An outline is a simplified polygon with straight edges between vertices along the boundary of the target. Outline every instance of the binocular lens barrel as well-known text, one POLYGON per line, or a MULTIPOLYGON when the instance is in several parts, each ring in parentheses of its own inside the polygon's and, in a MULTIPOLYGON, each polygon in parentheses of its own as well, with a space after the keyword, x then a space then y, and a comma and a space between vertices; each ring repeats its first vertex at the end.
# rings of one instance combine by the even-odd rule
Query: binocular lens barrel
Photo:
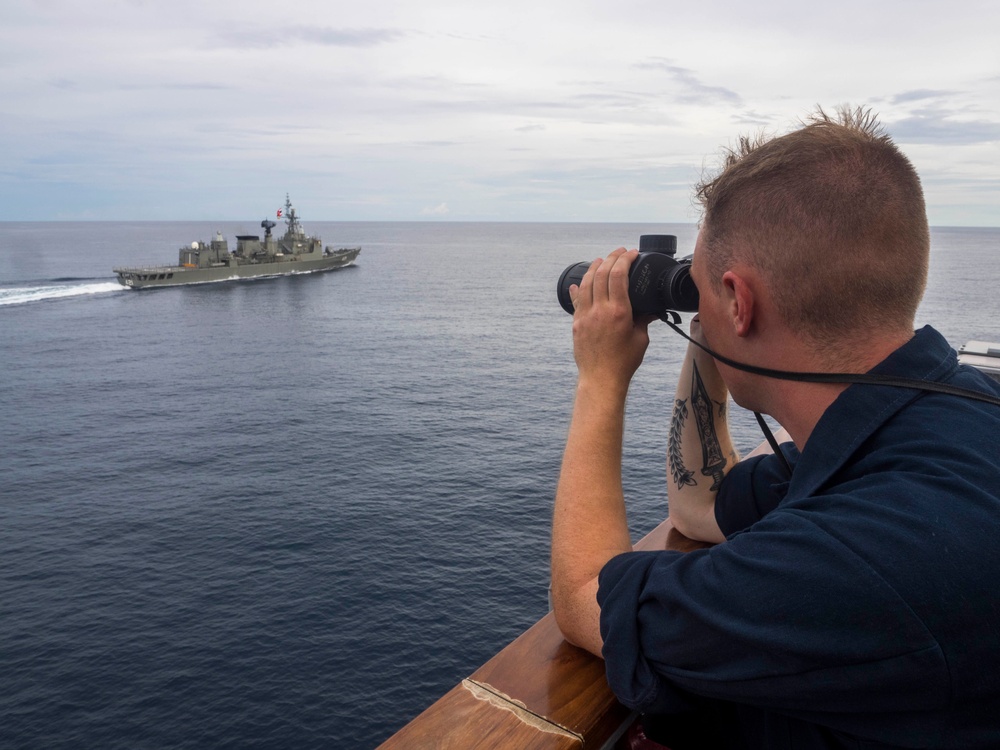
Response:
MULTIPOLYGON (((673 256, 676 250, 676 237, 672 235, 644 235, 640 238, 639 253, 629 270, 629 295, 634 317, 653 315, 662 318, 668 310, 686 312, 693 312, 698 310, 698 291, 690 274, 691 257, 676 261, 673 256)), ((566 268, 562 273, 557 284, 557 299, 566 313, 573 314, 574 310, 569 291, 571 285, 579 285, 591 264, 587 262, 578 262, 566 268)))
POLYGON ((578 262, 568 267, 562 272, 557 285, 557 296, 560 304, 564 310, 570 314, 574 314, 574 309, 572 301, 570 297, 569 287, 574 284, 578 286, 581 282, 583 277, 591 264, 590 262, 578 262))

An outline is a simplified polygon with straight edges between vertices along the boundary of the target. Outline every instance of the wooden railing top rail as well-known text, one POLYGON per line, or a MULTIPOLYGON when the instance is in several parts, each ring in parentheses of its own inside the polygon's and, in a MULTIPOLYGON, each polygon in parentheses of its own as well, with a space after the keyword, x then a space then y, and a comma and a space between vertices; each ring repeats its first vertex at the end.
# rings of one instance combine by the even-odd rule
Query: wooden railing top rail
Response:
MULTIPOLYGON (((380 746, 380 750, 411 750, 423 748, 466 750, 557 750, 598 749, 609 746, 632 719, 629 711, 617 702, 606 682, 603 661, 565 641, 551 612, 380 746)), ((686 551, 702 545, 682 537, 667 520, 636 545, 636 549, 678 549, 686 551)))
MULTIPOLYGON (((603 660, 566 642, 551 612, 381 745, 378 750, 598 750, 611 747, 632 720, 630 712, 617 702, 606 682, 603 660)), ((667 519, 634 546, 638 550, 670 549, 688 551, 709 545, 684 538, 667 519)), ((771 451, 765 442, 749 455, 771 451)), ((790 439, 783 429, 775 435, 779 442, 790 439)))

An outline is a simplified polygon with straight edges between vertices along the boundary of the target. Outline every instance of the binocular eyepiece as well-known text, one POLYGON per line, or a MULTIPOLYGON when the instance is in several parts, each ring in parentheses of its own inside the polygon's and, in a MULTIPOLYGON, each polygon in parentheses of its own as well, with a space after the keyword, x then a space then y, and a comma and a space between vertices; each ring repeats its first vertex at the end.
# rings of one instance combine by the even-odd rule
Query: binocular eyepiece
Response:
MULTIPOLYGON (((629 269, 629 300, 635 317, 650 315, 662 318, 670 311, 695 312, 698 308, 698 290, 690 275, 691 255, 679 260, 675 259, 677 239, 675 235, 641 235, 639 243, 639 254, 629 269)), ((579 262, 568 267, 562 272, 557 285, 557 297, 565 312, 573 314, 574 310, 568 288, 574 284, 579 285, 591 262, 579 262)))

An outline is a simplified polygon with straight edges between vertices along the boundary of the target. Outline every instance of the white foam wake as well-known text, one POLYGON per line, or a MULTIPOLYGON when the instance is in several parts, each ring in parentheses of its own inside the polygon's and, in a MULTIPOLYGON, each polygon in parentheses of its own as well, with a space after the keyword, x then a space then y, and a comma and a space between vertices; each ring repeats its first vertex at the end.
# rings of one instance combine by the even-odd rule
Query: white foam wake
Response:
POLYGON ((116 282, 102 282, 98 283, 81 283, 8 288, 0 289, 0 306, 22 304, 53 299, 108 293, 127 290, 116 282))

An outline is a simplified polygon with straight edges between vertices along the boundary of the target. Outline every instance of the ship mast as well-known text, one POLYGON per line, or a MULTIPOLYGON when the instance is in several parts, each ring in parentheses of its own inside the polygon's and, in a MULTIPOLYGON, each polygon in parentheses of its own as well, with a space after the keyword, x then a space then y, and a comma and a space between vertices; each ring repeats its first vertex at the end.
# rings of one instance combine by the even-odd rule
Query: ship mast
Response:
POLYGON ((305 235, 300 225, 294 208, 291 204, 289 194, 286 192, 285 214, 285 218, 287 226, 286 236, 295 236, 297 237, 305 235))

